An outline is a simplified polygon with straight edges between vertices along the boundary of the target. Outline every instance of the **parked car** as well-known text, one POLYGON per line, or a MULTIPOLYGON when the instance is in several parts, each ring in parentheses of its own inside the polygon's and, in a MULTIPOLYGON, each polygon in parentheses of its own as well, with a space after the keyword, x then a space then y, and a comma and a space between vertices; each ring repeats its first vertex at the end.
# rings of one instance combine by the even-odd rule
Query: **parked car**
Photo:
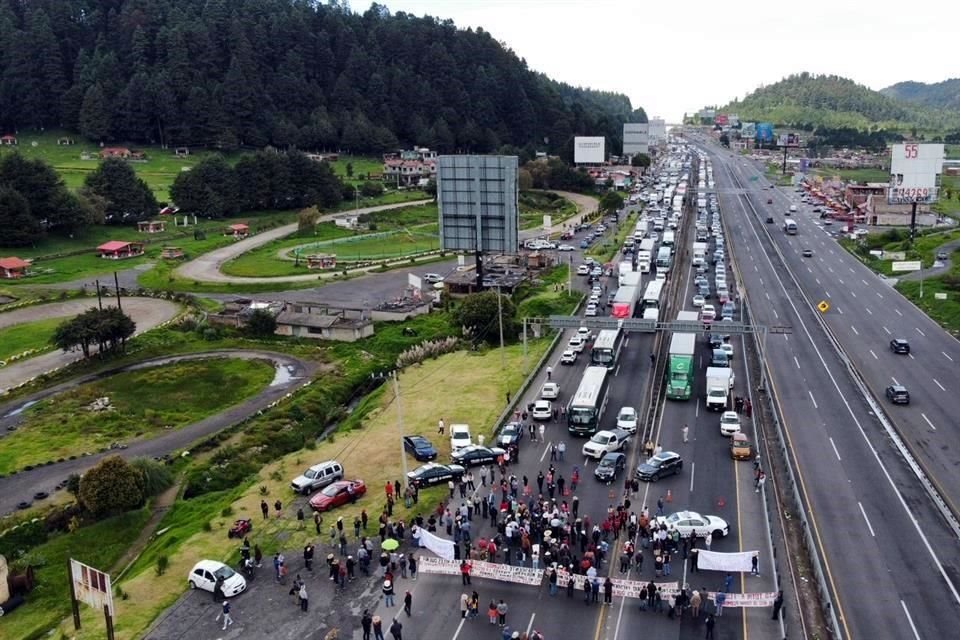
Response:
POLYGON ((319 512, 326 511, 342 505, 354 502, 361 496, 366 493, 366 484, 361 480, 345 480, 335 482, 329 485, 312 497, 309 502, 312 509, 319 512))
POLYGON ((886 396, 893 404, 909 404, 910 400, 909 391, 902 385, 898 384, 894 384, 886 387, 886 396))
POLYGON ((739 415, 734 411, 726 411, 721 415, 720 424, 720 432, 722 436, 726 436, 728 437, 740 431, 740 424, 739 415))
POLYGON ((577 270, 577 274, 580 275, 589 275, 590 271, 590 267, 587 265, 583 264, 578 266, 577 270))
POLYGON ((656 482, 664 477, 680 473, 683 465, 682 459, 678 453, 670 451, 663 451, 639 465, 636 472, 637 479, 645 481, 656 482))
POLYGON ((452 479, 458 482, 465 472, 465 467, 458 465, 447 465, 430 462, 412 471, 408 472, 407 476, 410 483, 418 487, 424 487, 445 483, 452 479))
POLYGON ((668 528, 676 528, 682 537, 704 537, 710 532, 714 540, 729 534, 729 526, 725 520, 717 516, 704 515, 690 511, 680 511, 667 516, 654 518, 653 522, 655 526, 664 525, 668 528))
POLYGON ((559 397, 560 387, 558 383, 554 382, 547 382, 542 385, 540 395, 541 398, 550 400, 554 400, 559 397))
POLYGON ((568 244, 562 244, 557 247, 557 251, 564 252, 570 252, 574 251, 574 247, 568 244))
POLYGON ((244 592, 247 586, 245 578, 223 563, 215 560, 199 560, 188 575, 188 584, 190 589, 199 589, 213 593, 218 579, 222 580, 221 591, 225 597, 232 597, 244 592))
POLYGON ((330 484, 335 481, 343 479, 343 467, 339 462, 331 460, 311 466, 300 475, 291 481, 292 488, 298 493, 307 495, 330 484))
POLYGON ((895 338, 890 341, 889 346, 891 351, 898 354, 910 354, 910 346, 908 341, 904 339, 900 338, 895 338))
POLYGON ((730 450, 731 456, 734 460, 752 460, 754 456, 752 444, 745 434, 738 431, 731 436, 730 450))
POLYGON ((462 448, 452 453, 452 459, 454 463, 466 467, 481 465, 492 464, 496 461, 498 457, 504 455, 506 450, 500 447, 489 447, 477 445, 470 445, 470 446, 462 448))
POLYGON ((626 463, 626 455, 619 452, 609 452, 600 461, 595 469, 594 474, 595 478, 608 484, 616 481, 618 477, 625 467, 626 463))
POLYGON ((813 253, 812 249, 809 248, 805 248, 802 253, 803 258, 804 257, 812 257, 813 253))
POLYGON ((408 435, 403 437, 403 445, 405 450, 413 456, 416 460, 424 462, 435 460, 438 454, 431 442, 424 437, 419 435, 408 435))
POLYGON ((552 403, 548 400, 537 400, 534 404, 531 415, 534 420, 543 421, 552 419, 552 409, 553 411, 552 403))
POLYGON ((429 283, 434 284, 440 282, 442 282, 444 278, 440 274, 434 273, 427 273, 423 275, 423 280, 429 283))
POLYGON ((631 433, 636 433, 638 426, 638 415, 635 409, 629 406, 624 406, 619 410, 617 417, 617 427, 631 433))
POLYGON ((577 358, 578 352, 572 349, 567 349, 562 353, 559 361, 561 365, 571 365, 575 364, 577 358))
POLYGON ((944 261, 948 259, 948 253, 944 251, 938 251, 936 255, 936 259, 939 260, 944 261))
POLYGON ((472 445, 472 437, 468 425, 464 424, 451 424, 449 429, 451 442, 451 451, 455 451, 461 448, 472 445))
POLYGON ((523 425, 518 422, 508 422, 502 426, 496 438, 496 444, 501 447, 506 448, 512 445, 517 444, 522 440, 524 433, 523 425))

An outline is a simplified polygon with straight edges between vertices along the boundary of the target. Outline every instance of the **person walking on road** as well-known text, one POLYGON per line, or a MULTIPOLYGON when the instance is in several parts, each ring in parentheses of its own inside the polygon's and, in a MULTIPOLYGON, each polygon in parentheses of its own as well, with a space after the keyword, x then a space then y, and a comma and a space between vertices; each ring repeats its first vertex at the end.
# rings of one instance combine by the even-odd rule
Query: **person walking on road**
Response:
POLYGON ((373 616, 372 621, 372 626, 374 634, 374 640, 384 640, 382 628, 382 619, 378 616, 373 616))
POLYGON ((507 605, 502 598, 496 606, 497 619, 498 623, 501 628, 505 626, 506 622, 506 616, 509 609, 507 605))
POLYGON ((760 493, 763 489, 765 482, 766 477, 765 472, 761 469, 757 482, 757 487, 754 493, 760 493))
POLYGON ((383 583, 382 590, 384 597, 385 607, 394 607, 394 596, 395 594, 393 584, 390 579, 386 579, 383 583))
POLYGON ((760 575, 758 569, 758 563, 759 559, 758 557, 758 553, 754 553, 751 558, 751 575, 758 576, 760 575))
POLYGON ((404 598, 404 611, 409 618, 412 614, 412 593, 406 590, 404 598))
POLYGON ((772 620, 777 620, 780 614, 781 609, 783 604, 783 592, 784 591, 780 590, 773 604, 772 620))
POLYGON ((470 602, 469 597, 466 593, 462 593, 460 597, 460 608, 461 618, 464 619, 467 617, 470 602))
POLYGON ((731 592, 733 585, 733 578, 732 574, 728 572, 725 577, 724 582, 724 592, 731 592))
POLYGON ((548 381, 552 380, 552 375, 553 371, 552 366, 548 366, 546 369, 546 373, 548 381))
POLYGON ((714 629, 716 621, 712 613, 706 619, 705 627, 706 631, 705 640, 713 640, 714 636, 714 629))
POLYGON ((301 583, 298 593, 298 597, 301 611, 306 612, 308 611, 308 594, 306 588, 305 583, 301 583))
POLYGON ((689 442, 689 437, 688 439, 689 432, 689 428, 687 424, 684 424, 681 429, 683 442, 685 444, 689 442))
POLYGON ((723 608, 726 598, 726 594, 724 591, 720 591, 715 595, 716 615, 717 617, 721 617, 723 608))
POLYGON ((496 624, 498 615, 497 610, 497 605, 495 601, 491 600, 488 609, 488 614, 489 624, 493 625, 496 624))
POLYGON ((699 591, 694 590, 691 595, 689 603, 690 603, 692 617, 696 620, 700 619, 699 618, 700 610, 702 602, 702 599, 699 591))
POLYGON ((220 621, 221 615, 223 618, 223 625, 222 629, 225 631, 230 624, 231 626, 234 622, 231 616, 231 606, 228 600, 224 600, 222 603, 222 608, 220 613, 216 616, 216 621, 220 621))
POLYGON ((539 427, 539 437, 541 441, 545 441, 545 424, 541 423, 539 427))
POLYGON ((603 587, 604 591, 604 605, 612 605, 612 596, 613 584, 610 578, 607 577, 603 587))
POLYGON ((402 640, 402 625, 399 620, 395 618, 392 623, 390 629, 391 634, 395 640, 402 640))
POLYGON ((362 640, 370 640, 371 636, 372 622, 372 617, 369 612, 369 611, 365 609, 362 616, 361 620, 362 632, 362 640))
POLYGON ((439 435, 443 435, 445 430, 445 424, 443 418, 441 417, 438 422, 438 433, 439 435))
POLYGON ((460 564, 460 571, 463 585, 471 585, 471 578, 470 574, 472 569, 472 565, 466 560, 462 560, 460 564))

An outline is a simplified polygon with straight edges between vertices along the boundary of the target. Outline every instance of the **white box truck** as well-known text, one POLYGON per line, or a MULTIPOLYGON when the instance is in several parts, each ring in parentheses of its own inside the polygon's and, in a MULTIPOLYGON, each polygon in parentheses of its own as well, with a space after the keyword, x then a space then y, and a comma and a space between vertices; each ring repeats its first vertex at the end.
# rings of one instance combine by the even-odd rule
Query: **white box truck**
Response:
POLYGON ((712 411, 726 411, 729 405, 730 384, 731 370, 728 368, 708 367, 706 373, 706 409, 712 411))
POLYGON ((693 245, 693 265, 697 266, 705 264, 706 260, 706 254, 708 246, 707 242, 695 242, 693 245))

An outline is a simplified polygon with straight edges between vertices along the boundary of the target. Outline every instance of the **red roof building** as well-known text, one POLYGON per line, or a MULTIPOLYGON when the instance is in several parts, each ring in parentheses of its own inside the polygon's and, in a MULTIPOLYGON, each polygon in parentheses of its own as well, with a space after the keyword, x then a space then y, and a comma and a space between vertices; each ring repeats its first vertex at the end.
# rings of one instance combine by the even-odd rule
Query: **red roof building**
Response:
POLYGON ((249 227, 247 224, 239 223, 228 225, 226 235, 231 235, 237 238, 247 237, 249 234, 249 227))
POLYGON ((131 157, 131 152, 128 148, 120 147, 107 147, 100 150, 99 155, 101 159, 112 158, 122 158, 126 159, 131 157))
POLYGON ((121 259, 139 256, 143 254, 145 245, 141 242, 109 241, 97 247, 98 255, 103 258, 114 259, 121 259))
POLYGON ((0 259, 0 278, 7 279, 17 279, 26 275, 26 270, 31 264, 17 257, 5 257, 0 259))
POLYGON ((13 146, 18 145, 18 141, 16 136, 10 135, 5 135, 0 138, 0 144, 9 146, 13 146))

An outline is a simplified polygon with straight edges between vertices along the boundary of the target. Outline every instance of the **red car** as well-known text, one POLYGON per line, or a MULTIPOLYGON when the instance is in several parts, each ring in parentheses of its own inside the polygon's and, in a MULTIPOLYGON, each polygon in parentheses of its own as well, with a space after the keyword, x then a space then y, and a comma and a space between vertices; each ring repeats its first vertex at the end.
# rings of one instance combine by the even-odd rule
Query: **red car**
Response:
POLYGON ((316 511, 326 511, 345 504, 353 502, 361 496, 365 494, 366 488, 365 483, 361 480, 340 480, 332 483, 316 494, 310 500, 310 506, 316 511))

